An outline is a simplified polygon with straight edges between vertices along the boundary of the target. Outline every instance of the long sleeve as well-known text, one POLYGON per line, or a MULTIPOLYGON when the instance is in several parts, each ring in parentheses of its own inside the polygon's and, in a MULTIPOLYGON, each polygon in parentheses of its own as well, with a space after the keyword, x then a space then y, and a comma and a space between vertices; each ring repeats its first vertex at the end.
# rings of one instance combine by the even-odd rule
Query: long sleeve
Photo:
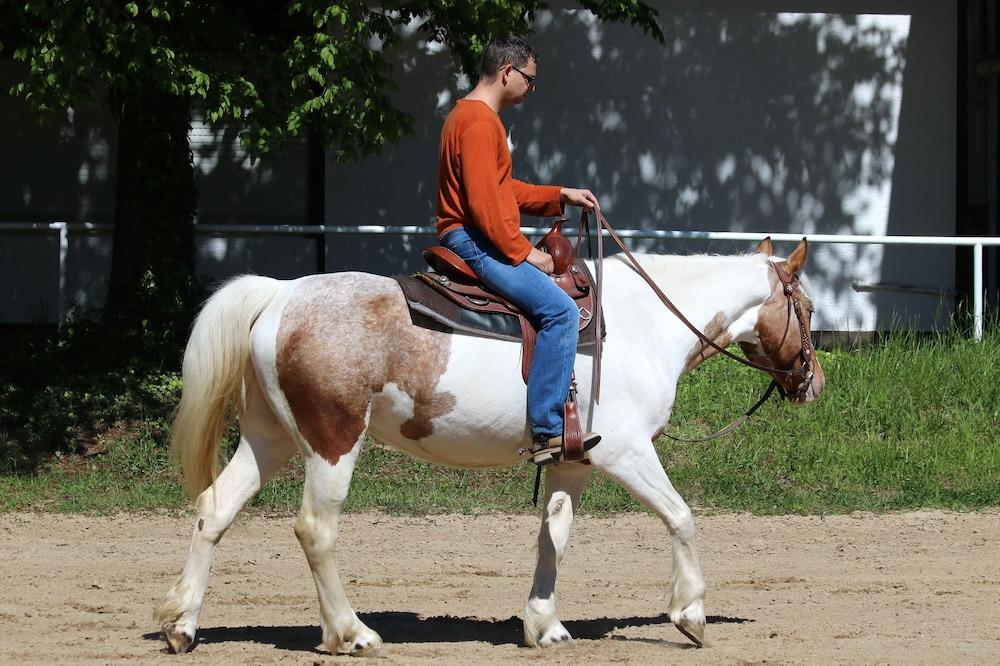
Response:
POLYGON ((532 250, 531 243, 520 233, 521 213, 542 216, 560 215, 559 187, 534 185, 513 179, 512 164, 505 130, 499 117, 488 105, 478 100, 459 100, 445 121, 441 134, 438 176, 437 211, 437 229, 440 236, 457 227, 470 226, 480 230, 491 244, 515 265, 520 264, 532 250))
POLYGON ((468 211, 476 227, 485 234, 492 244, 514 263, 518 264, 525 259, 532 249, 530 242, 520 233, 520 220, 518 216, 512 216, 509 207, 502 205, 501 184, 498 178, 497 166, 500 161, 497 126, 484 122, 478 122, 469 126, 460 138, 461 179, 464 186, 468 211))
POLYGON ((560 216, 563 212, 563 207, 560 201, 560 187, 537 185, 520 181, 516 179, 511 179, 512 188, 520 211, 528 215, 541 216, 560 216))

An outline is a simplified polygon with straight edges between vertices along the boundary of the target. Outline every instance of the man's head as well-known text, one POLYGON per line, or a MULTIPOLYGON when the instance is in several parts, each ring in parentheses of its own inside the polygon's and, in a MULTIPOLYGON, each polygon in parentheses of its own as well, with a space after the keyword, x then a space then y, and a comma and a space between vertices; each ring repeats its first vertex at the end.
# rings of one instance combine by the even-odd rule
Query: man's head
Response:
POLYGON ((507 36, 494 39, 484 50, 480 66, 481 81, 501 88, 503 92, 502 106, 507 106, 519 103, 534 87, 534 80, 537 73, 538 56, 528 43, 516 36, 507 36))

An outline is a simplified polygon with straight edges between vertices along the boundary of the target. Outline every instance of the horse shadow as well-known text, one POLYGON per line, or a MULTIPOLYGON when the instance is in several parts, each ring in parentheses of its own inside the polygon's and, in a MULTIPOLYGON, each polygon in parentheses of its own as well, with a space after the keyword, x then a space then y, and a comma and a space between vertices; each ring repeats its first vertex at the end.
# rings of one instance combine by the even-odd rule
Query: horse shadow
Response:
MULTIPOLYGON (((516 616, 494 620, 469 617, 438 616, 422 617, 414 612, 385 611, 359 614, 359 619, 379 633, 386 644, 421 643, 482 642, 494 645, 522 644, 522 620, 516 616)), ((279 649, 326 654, 317 648, 322 639, 320 626, 248 626, 238 627, 210 627, 199 629, 194 649, 201 643, 247 642, 270 645, 279 649)), ((613 633, 617 630, 654 625, 670 625, 669 616, 665 613, 653 616, 639 616, 616 618, 600 618, 564 621, 564 626, 576 639, 591 640, 606 638, 619 641, 652 643, 675 646, 679 648, 693 648, 690 643, 640 637, 631 637, 613 633)), ((755 621, 747 618, 722 616, 707 616, 707 624, 741 624, 755 621)), ((145 640, 160 640, 160 632, 150 632, 142 635, 145 640)))

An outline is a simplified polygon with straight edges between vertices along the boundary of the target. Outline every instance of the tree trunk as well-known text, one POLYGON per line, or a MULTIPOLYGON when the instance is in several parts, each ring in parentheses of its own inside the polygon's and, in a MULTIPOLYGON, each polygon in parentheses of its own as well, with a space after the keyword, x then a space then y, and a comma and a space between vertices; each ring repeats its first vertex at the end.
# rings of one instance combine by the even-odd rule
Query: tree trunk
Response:
POLYGON ((190 103, 187 98, 144 92, 140 94, 114 96, 119 123, 115 222, 110 282, 104 317, 133 321, 173 321, 188 309, 192 293, 194 262, 194 224, 197 202, 192 154, 188 142, 190 123, 190 103))

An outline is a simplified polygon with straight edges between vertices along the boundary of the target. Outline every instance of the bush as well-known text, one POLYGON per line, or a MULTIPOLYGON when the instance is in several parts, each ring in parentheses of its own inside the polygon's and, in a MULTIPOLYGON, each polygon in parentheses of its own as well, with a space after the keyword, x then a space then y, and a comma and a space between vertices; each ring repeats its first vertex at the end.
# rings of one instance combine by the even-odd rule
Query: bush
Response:
POLYGON ((130 428, 141 422, 165 439, 169 417, 179 399, 181 384, 179 372, 184 346, 176 331, 165 331, 145 320, 133 329, 110 323, 80 320, 61 327, 36 327, 7 330, 0 334, 0 454, 0 465, 7 473, 34 469, 38 464, 56 453, 95 453, 94 448, 101 446, 101 436, 113 429, 130 428))

